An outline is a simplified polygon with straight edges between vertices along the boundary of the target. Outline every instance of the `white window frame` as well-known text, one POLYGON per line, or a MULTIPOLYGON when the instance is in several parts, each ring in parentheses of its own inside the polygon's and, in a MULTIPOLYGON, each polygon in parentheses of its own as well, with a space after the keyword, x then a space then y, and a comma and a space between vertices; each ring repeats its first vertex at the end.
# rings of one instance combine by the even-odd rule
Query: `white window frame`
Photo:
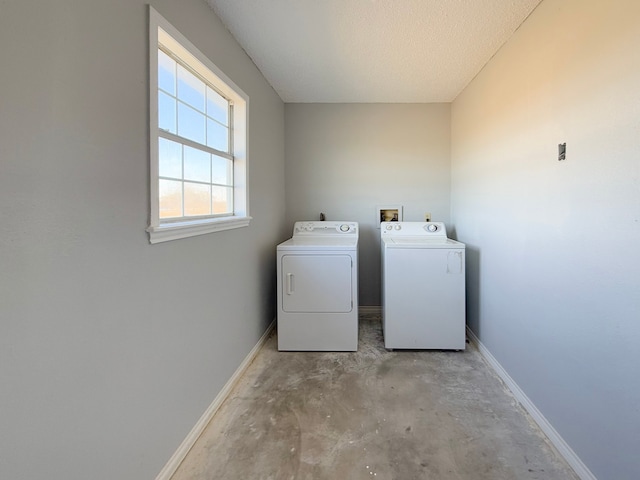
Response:
POLYGON ((149 5, 149 17, 150 127, 150 221, 147 230, 151 244, 248 226, 251 219, 249 214, 248 165, 248 123, 249 97, 198 49, 153 8, 149 5), (228 216, 210 217, 202 219, 191 219, 186 217, 169 221, 161 220, 159 216, 159 173, 158 150, 159 133, 158 120, 158 47, 161 36, 163 43, 170 42, 171 51, 215 86, 218 91, 233 103, 233 142, 232 146, 233 158, 233 214, 228 216))

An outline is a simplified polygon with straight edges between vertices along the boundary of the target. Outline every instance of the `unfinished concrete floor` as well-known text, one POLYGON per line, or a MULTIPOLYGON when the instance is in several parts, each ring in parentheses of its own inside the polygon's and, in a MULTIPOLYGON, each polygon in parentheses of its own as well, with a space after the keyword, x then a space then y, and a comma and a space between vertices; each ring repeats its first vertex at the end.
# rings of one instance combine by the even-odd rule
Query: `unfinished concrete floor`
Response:
POLYGON ((465 352, 387 351, 383 345, 380 317, 361 317, 359 351, 352 353, 278 352, 275 333, 270 338, 175 474, 174 480, 220 479, 329 480, 389 479, 406 480, 416 479, 523 480, 533 479, 558 480, 578 479, 570 468, 557 454, 471 344, 465 352))

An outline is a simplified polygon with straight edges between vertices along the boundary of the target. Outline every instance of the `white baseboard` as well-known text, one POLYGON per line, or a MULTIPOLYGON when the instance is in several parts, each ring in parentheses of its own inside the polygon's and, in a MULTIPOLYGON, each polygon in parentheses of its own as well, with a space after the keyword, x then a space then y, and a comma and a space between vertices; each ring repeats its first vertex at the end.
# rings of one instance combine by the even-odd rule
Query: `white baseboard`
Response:
POLYGON ((358 311, 359 315, 381 315, 382 310, 382 306, 359 306, 358 311))
POLYGON ((537 424, 560 454, 574 470, 581 480, 598 480, 594 475, 565 441, 506 371, 497 360, 490 352, 480 341, 476 335, 467 326, 467 334, 469 338, 477 347, 481 354, 487 362, 508 387, 514 396, 525 409, 537 424))
POLYGON ((218 394, 176 451, 165 465, 156 478, 156 480, 170 480, 190 450, 194 445, 237 382, 252 362, 259 351, 263 347, 275 326, 276 319, 269 326, 265 332, 218 394))

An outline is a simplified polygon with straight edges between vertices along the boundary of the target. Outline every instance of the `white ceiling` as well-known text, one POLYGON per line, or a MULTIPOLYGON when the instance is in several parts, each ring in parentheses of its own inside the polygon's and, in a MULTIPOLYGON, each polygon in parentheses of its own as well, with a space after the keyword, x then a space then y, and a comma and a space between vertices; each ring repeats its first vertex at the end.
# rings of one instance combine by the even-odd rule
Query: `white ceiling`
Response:
POLYGON ((452 102, 458 95, 521 24, 541 0, 206 0, 284 101, 295 103, 393 103, 452 102))

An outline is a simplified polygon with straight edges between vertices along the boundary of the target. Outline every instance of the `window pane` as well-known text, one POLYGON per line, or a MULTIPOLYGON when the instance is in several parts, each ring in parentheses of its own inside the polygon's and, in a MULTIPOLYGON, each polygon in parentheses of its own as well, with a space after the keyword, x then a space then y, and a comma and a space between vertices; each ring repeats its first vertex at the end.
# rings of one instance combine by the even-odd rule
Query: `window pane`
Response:
POLYGON ((208 118, 207 119, 207 145, 220 151, 229 152, 228 137, 228 128, 223 126, 216 122, 208 118))
POLYGON ((216 214, 227 213, 231 213, 233 208, 232 203, 232 187, 226 187, 212 186, 213 202, 213 213, 216 214))
POLYGON ((158 92, 158 124, 159 128, 175 134, 176 132, 176 102, 174 98, 162 92, 158 92))
POLYGON ((178 179, 182 179, 182 144, 177 143, 163 138, 159 138, 159 175, 162 177, 170 177, 178 179))
POLYGON ((184 148, 184 178, 187 180, 191 180, 210 183, 211 179, 211 156, 209 153, 186 146, 184 148))
POLYGON ((180 65, 178 65, 178 99, 190 105, 196 109, 204 113, 205 111, 205 84, 193 74, 180 65))
POLYGON ((160 218, 178 217, 182 216, 182 182, 179 181, 165 180, 160 179, 159 182, 159 214, 160 218))
POLYGON ((212 183, 226 185, 232 185, 232 162, 226 158, 212 155, 212 183))
POLYGON ((207 94, 207 115, 221 123, 228 126, 229 102, 215 91, 207 85, 206 96, 207 94))
POLYGON ((205 116, 182 103, 178 101, 178 135, 189 139, 204 145, 205 143, 205 116))
POLYGON ((198 184, 185 182, 184 185, 185 191, 184 198, 185 216, 206 215, 211 214, 211 186, 209 185, 198 184))
POLYGON ((176 95, 176 62, 166 54, 160 50, 158 50, 158 87, 174 96, 176 95))

